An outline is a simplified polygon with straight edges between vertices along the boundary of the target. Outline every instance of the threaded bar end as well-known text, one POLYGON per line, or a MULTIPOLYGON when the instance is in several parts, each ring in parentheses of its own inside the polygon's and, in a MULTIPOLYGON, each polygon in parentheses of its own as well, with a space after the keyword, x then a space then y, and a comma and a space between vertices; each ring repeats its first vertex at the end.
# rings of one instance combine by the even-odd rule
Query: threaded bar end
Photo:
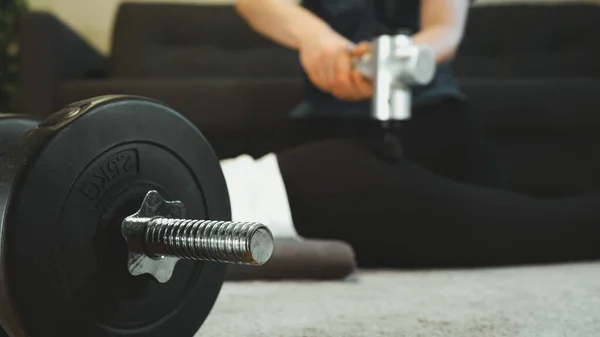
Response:
POLYGON ((147 223, 144 235, 144 249, 146 254, 151 257, 168 256, 186 259, 250 265, 261 265, 268 261, 273 251, 273 238, 269 228, 260 223, 178 219, 166 218, 154 218, 147 223))

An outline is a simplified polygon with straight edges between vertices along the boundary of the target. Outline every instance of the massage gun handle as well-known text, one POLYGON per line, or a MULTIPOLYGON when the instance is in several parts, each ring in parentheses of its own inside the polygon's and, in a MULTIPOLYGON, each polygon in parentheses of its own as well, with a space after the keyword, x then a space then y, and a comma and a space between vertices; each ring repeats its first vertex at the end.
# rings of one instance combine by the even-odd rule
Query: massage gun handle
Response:
POLYGON ((377 120, 384 121, 402 121, 410 118, 411 106, 411 87, 425 85, 431 82, 435 73, 436 64, 434 54, 431 48, 427 46, 414 44, 412 38, 406 35, 382 35, 374 40, 372 49, 361 57, 354 60, 354 66, 367 78, 374 81, 374 93, 372 103, 372 117, 377 120))

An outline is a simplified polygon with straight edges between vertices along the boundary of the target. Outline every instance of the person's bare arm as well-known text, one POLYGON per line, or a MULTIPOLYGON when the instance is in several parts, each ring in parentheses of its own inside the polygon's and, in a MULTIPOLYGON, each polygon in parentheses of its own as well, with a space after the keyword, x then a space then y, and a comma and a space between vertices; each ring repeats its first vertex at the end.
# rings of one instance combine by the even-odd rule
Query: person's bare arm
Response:
POLYGON ((293 49, 299 49, 303 40, 319 38, 319 36, 337 34, 321 19, 309 11, 300 6, 300 0, 237 0, 236 5, 237 11, 255 31, 281 44, 293 49))
POLYGON ((336 67, 339 57, 344 53, 348 54, 348 47, 353 45, 353 43, 335 31, 325 22, 311 12, 302 7, 299 0, 237 0, 236 9, 240 16, 245 19, 255 31, 274 41, 290 48, 298 50, 301 63, 312 83, 325 92, 330 92, 337 77, 350 75, 352 68, 349 64, 346 68, 336 67))
POLYGON ((421 29, 414 37, 415 44, 424 44, 430 46, 433 50, 438 63, 453 59, 462 39, 464 30, 466 23, 470 4, 469 0, 421 0, 421 29))

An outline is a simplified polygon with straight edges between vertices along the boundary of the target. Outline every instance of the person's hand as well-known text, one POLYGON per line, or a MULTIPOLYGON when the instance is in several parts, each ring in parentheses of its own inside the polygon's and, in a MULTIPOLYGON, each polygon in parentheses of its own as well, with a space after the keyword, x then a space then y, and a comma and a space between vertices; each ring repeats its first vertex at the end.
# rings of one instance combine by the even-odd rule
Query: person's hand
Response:
POLYGON ((348 51, 338 54, 335 63, 335 80, 332 86, 331 92, 337 99, 348 101, 358 101, 371 98, 373 94, 373 86, 371 81, 365 78, 358 70, 354 68, 353 59, 364 55, 371 47, 369 42, 362 42, 357 46, 348 51))
POLYGON ((336 66, 341 55, 349 55, 349 49, 354 46, 351 42, 335 32, 327 34, 314 35, 306 40, 301 42, 299 50, 301 63, 304 70, 312 83, 322 91, 330 93, 332 92, 333 85, 337 78, 336 69, 342 69, 336 66))

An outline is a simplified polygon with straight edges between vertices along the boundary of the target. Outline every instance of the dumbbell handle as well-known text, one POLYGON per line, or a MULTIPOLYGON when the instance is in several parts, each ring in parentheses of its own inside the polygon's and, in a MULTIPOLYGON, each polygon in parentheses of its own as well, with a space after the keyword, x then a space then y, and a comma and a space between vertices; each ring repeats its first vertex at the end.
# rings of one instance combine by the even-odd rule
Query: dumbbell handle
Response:
POLYGON ((377 120, 384 121, 401 121, 410 118, 411 106, 411 88, 415 86, 426 85, 433 79, 436 66, 434 54, 430 47, 413 44, 412 38, 406 35, 382 35, 374 40, 372 49, 361 57, 354 60, 354 66, 367 78, 374 81, 374 93, 372 103, 372 117, 377 120))
POLYGON ((274 246, 273 236, 269 228, 263 224, 252 222, 238 222, 184 219, 185 208, 180 201, 165 201, 157 191, 150 191, 146 196, 139 211, 123 220, 121 227, 122 234, 127 241, 129 249, 128 269, 132 275, 150 274, 160 282, 166 282, 171 278, 175 264, 181 259, 196 260, 259 266, 267 262, 271 256, 274 246))

